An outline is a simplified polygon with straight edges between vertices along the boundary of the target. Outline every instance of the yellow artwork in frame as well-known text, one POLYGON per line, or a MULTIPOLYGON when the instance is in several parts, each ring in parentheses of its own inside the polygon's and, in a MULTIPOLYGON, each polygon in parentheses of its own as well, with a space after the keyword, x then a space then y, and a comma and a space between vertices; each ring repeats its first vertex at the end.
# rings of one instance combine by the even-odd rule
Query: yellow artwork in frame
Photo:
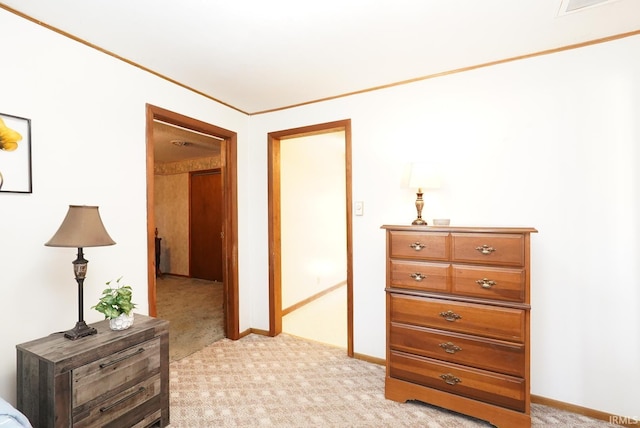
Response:
POLYGON ((0 192, 27 193, 32 193, 31 154, 31 124, 29 119, 2 113, 0 113, 0 192))

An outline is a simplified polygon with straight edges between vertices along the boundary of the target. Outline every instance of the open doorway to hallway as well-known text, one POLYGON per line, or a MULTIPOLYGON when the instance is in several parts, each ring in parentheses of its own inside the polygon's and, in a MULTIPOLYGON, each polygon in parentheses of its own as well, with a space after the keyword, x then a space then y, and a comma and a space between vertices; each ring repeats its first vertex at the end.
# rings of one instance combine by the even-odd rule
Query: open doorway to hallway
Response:
POLYGON ((280 144, 281 232, 282 281, 281 288, 283 311, 282 332, 347 349, 347 287, 346 204, 345 135, 344 129, 337 131, 281 140, 280 144))
POLYGON ((149 314, 170 320, 170 354, 175 360, 195 351, 194 347, 225 337, 239 339, 237 266, 236 137, 233 132, 153 106, 147 105, 147 193, 149 300, 149 314), (202 226, 204 222, 216 230, 209 235, 217 237, 220 250, 214 254, 207 246, 204 254, 193 250, 189 233, 194 224, 202 226), (203 175, 204 171, 216 175, 217 195, 214 202, 205 201, 206 205, 193 204, 194 198, 201 202, 203 193, 213 192, 215 189, 204 188, 199 180, 193 180, 194 175, 203 175), (216 278, 200 278, 207 261, 221 266, 216 278), (191 182, 197 182, 200 187, 195 198, 191 182), (170 151, 177 151, 181 154, 170 155, 170 151), (191 263, 197 259, 197 268, 191 263), (217 331, 219 336, 211 335, 217 331), (212 203, 215 209, 210 211, 212 203))
POLYGON ((347 348, 347 354, 353 357, 353 308, 351 189, 351 141, 350 120, 340 121, 269 133, 269 188, 270 336, 286 332, 347 348))

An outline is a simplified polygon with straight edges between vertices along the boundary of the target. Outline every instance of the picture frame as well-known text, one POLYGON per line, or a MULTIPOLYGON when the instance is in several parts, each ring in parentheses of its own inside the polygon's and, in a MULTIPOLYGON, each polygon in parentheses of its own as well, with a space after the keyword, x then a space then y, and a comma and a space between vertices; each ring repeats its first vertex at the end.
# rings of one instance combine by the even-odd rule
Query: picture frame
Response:
POLYGON ((32 193, 31 128, 31 120, 29 119, 4 113, 0 113, 0 193, 32 193))

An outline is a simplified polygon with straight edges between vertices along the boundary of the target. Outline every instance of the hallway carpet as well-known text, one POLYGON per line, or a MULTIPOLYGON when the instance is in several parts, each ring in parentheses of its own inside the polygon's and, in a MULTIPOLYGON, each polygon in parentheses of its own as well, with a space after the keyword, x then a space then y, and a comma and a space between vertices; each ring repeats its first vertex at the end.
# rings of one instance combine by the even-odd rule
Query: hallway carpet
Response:
MULTIPOLYGON (((236 341, 223 339, 185 358, 170 364, 170 428, 252 427, 306 428, 387 427, 436 428, 491 427, 489 423, 418 402, 399 403, 384 399, 384 366, 346 357, 346 350, 283 334, 273 338, 252 334, 236 341)), ((532 411, 532 427, 583 428, 615 427, 607 423, 534 403, 532 411)))
POLYGON ((223 308, 223 283, 169 275, 164 275, 156 279, 156 291, 157 317, 169 321, 169 347, 170 361, 179 360, 225 337, 224 333, 223 308))

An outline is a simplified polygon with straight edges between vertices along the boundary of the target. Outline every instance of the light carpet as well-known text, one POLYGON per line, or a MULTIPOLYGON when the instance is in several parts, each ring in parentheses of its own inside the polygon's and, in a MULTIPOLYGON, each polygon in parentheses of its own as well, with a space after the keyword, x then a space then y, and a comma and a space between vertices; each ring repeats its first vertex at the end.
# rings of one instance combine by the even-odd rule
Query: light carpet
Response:
MULTIPOLYGON (((491 427, 488 423, 418 402, 399 403, 384 399, 385 367, 348 357, 343 349, 283 334, 274 338, 251 334, 237 341, 223 339, 185 358, 170 364, 170 428, 244 427, 364 427, 426 427, 430 428, 491 427)), ((599 428, 616 426, 535 403, 532 407, 533 427, 546 427, 599 428)))
POLYGON ((158 318, 169 320, 170 361, 176 361, 199 350, 212 343, 225 337, 224 330, 223 307, 223 284, 219 282, 169 275, 164 275, 156 279, 156 301, 158 318))

